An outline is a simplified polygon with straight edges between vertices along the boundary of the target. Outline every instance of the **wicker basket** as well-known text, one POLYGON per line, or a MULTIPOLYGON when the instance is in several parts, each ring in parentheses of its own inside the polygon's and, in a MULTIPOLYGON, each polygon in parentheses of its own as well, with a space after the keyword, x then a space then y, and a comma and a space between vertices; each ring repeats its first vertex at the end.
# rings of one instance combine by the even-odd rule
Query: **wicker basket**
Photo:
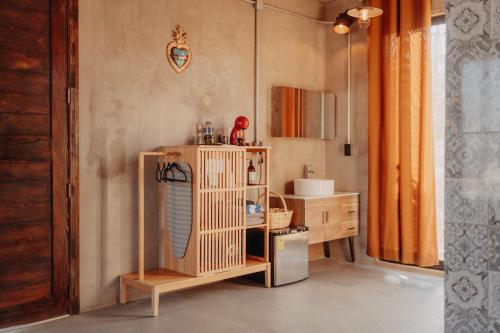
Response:
MULTIPOLYGON (((276 229, 285 228, 289 226, 294 211, 289 211, 287 208, 286 202, 281 194, 274 192, 269 193, 281 199, 282 205, 283 203, 283 208, 269 208, 268 214, 269 218, 269 225, 270 229, 276 229)), ((266 194, 264 193, 257 198, 257 204, 261 198, 266 194)))

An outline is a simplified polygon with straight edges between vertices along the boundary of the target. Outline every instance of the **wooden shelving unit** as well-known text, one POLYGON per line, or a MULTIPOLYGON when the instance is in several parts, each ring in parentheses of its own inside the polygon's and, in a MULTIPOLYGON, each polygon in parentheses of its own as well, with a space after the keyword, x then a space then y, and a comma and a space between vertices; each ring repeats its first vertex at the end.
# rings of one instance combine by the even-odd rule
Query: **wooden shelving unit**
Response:
POLYGON ((152 316, 158 316, 159 294, 214 282, 258 272, 265 272, 265 286, 270 288, 269 237, 269 223, 266 213, 263 224, 247 226, 245 208, 247 190, 254 189, 263 190, 265 195, 263 204, 265 211, 269 209, 269 147, 241 147, 225 145, 226 146, 187 146, 163 147, 154 152, 140 152, 138 161, 138 272, 120 275, 120 303, 127 303, 127 288, 133 288, 151 294, 152 316), (148 157, 162 158, 171 155, 180 156, 181 161, 191 164, 193 179, 193 216, 192 229, 185 258, 174 258, 167 241, 165 248, 165 267, 144 271, 144 160, 148 157), (246 229, 261 228, 265 230, 264 257, 246 257, 246 229), (247 185, 246 172, 246 160, 256 152, 263 159, 264 185, 247 185), (224 167, 217 166, 217 170, 224 169, 224 174, 218 173, 215 179, 212 173, 207 173, 206 168, 213 168, 214 161, 222 161, 224 167), (225 207, 236 202, 242 207, 225 207), (234 246, 240 249, 235 251, 234 246))

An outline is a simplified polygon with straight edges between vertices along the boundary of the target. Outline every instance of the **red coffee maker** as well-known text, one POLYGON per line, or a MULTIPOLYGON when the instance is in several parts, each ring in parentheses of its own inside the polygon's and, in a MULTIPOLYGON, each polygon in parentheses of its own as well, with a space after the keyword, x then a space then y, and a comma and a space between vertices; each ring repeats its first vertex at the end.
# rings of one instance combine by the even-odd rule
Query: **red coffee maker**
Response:
POLYGON ((231 145, 235 145, 244 146, 245 144, 245 133, 244 131, 248 128, 249 124, 249 120, 244 116, 238 116, 235 120, 234 126, 231 132, 230 137, 230 143, 231 145))

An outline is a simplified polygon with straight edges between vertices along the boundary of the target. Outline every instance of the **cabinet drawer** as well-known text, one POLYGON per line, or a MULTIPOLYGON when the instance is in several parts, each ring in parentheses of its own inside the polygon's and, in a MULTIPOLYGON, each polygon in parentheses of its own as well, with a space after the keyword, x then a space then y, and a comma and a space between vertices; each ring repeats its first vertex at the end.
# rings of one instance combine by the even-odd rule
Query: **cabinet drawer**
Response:
POLYGON ((341 205, 341 220, 353 220, 358 219, 359 209, 359 204, 357 203, 346 203, 341 205))
POLYGON ((341 224, 341 229, 345 231, 353 230, 357 230, 358 228, 358 220, 357 219, 355 220, 342 221, 341 224))
POLYGON ((339 239, 347 237, 355 236, 359 234, 358 220, 337 221, 330 221, 325 224, 325 241, 339 239))

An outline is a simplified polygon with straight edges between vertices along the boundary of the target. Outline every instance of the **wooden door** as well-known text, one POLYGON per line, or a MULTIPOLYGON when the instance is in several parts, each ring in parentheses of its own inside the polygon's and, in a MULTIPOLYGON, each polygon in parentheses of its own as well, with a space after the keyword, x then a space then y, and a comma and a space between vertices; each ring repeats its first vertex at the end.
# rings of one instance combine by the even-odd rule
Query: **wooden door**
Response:
POLYGON ((340 216, 341 214, 341 204, 335 202, 332 204, 324 207, 325 211, 325 241, 329 241, 331 240, 338 239, 341 233, 342 229, 342 224, 340 216))
POLYGON ((325 213, 324 208, 320 206, 321 207, 316 207, 306 208, 305 213, 305 224, 309 229, 309 244, 313 244, 320 243, 324 241, 325 219, 325 213))
POLYGON ((68 313, 69 301, 69 201, 67 192, 69 175, 68 163, 69 157, 68 142, 69 126, 67 95, 68 79, 68 39, 67 0, 0 0, 0 233, 0 327, 4 327, 37 321, 68 313))

